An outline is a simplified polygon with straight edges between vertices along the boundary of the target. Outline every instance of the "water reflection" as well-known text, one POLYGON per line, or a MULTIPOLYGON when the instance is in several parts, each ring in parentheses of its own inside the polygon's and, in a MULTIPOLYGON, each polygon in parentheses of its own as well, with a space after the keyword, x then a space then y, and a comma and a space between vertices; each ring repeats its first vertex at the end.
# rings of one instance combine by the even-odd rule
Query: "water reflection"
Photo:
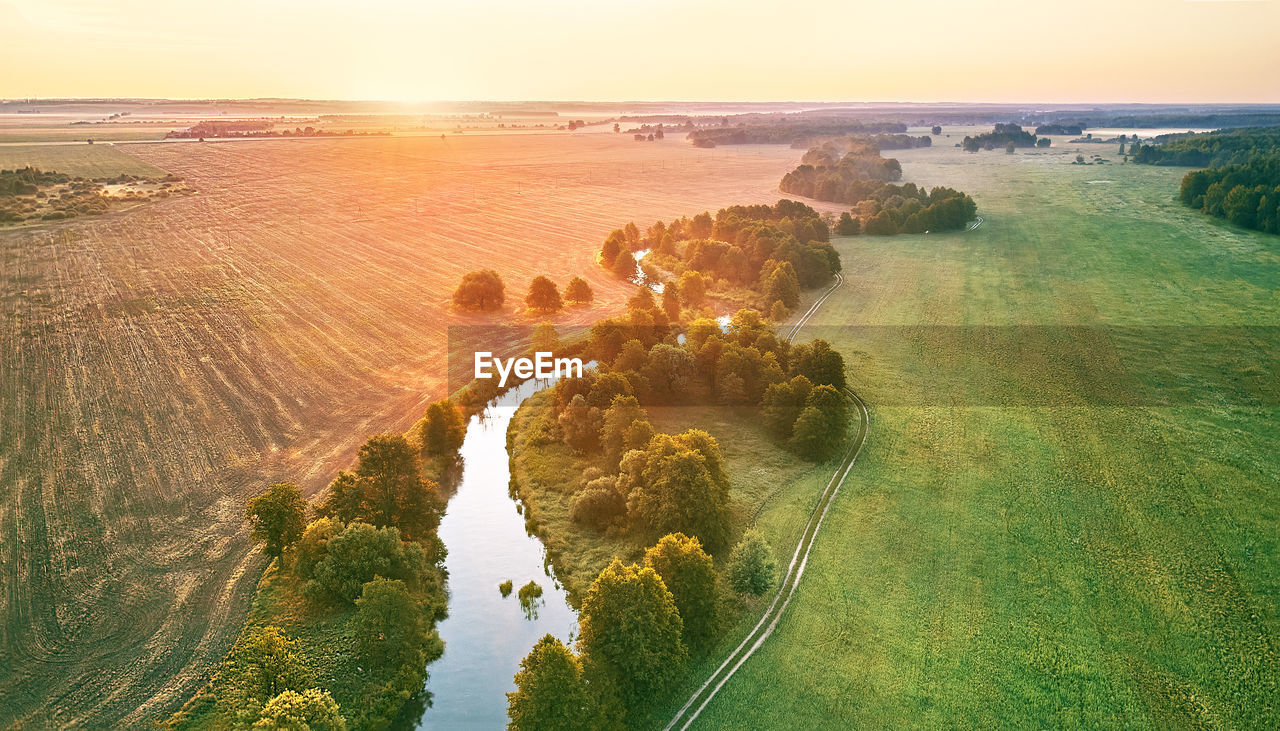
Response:
POLYGON ((527 397, 551 384, 528 382, 508 392, 470 422, 458 466, 459 477, 438 531, 448 550, 449 616, 437 626, 446 648, 443 657, 429 667, 431 705, 421 717, 421 728, 503 728, 507 722, 505 693, 515 689, 512 680, 520 662, 538 639, 549 632, 568 643, 577 625, 576 614, 568 604, 563 589, 549 574, 544 548, 538 538, 528 535, 518 504, 509 497, 509 460, 506 448, 506 432, 516 408, 527 397), (522 598, 504 598, 500 586, 510 580, 517 586, 538 585, 537 596, 530 597, 528 607, 522 598))

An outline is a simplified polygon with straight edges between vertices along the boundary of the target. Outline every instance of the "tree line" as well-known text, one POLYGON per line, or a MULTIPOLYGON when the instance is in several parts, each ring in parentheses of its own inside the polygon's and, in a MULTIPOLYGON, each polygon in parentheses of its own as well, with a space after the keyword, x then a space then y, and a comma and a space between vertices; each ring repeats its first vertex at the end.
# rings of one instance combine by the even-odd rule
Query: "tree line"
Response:
POLYGON ((782 320, 799 304, 800 290, 825 284, 841 267, 838 253, 829 245, 830 231, 822 217, 811 207, 794 201, 780 200, 776 205, 732 206, 718 211, 714 217, 708 212, 675 220, 668 225, 658 220, 643 233, 633 222, 610 233, 600 250, 600 263, 621 278, 632 279, 638 265, 633 252, 648 251, 644 261, 651 280, 667 279, 662 294, 664 315, 678 314, 682 307, 697 310, 706 304, 709 291, 727 295, 745 289, 772 318, 782 320))
POLYGON ((735 126, 729 126, 726 119, 722 126, 697 128, 686 135, 695 147, 714 147, 718 145, 756 144, 791 144, 820 138, 850 135, 889 134, 899 134, 907 132, 907 126, 900 122, 867 122, 855 119, 841 119, 801 120, 752 124, 742 122, 735 126))
MULTIPOLYGON (((562 729, 587 731, 632 728, 642 721, 647 710, 670 694, 683 675, 690 658, 705 654, 721 628, 717 610, 719 587, 714 560, 696 538, 679 533, 665 535, 645 551, 641 563, 627 564, 616 558, 594 579, 580 607, 576 647, 572 649, 550 634, 539 640, 521 663, 514 679, 517 690, 508 694, 509 728, 520 730, 562 729)), ((733 552, 723 578, 734 591, 761 595, 776 582, 776 565, 771 549, 758 532, 749 531, 733 552)))
MULTIPOLYGON (((496 311, 502 308, 506 300, 505 285, 500 275, 495 270, 485 269, 466 273, 451 296, 455 308, 468 311, 496 311)), ((575 276, 567 282, 563 296, 554 281, 544 275, 538 275, 531 282, 525 300, 526 307, 531 310, 546 313, 559 311, 567 304, 589 304, 595 296, 592 289, 583 277, 575 276)))
POLYGON ((433 402, 409 435, 385 434, 372 436, 361 446, 354 469, 338 473, 320 503, 312 506, 293 483, 276 483, 246 503, 245 514, 254 540, 274 563, 267 580, 278 598, 268 605, 277 614, 254 618, 214 673, 208 687, 175 717, 178 726, 202 716, 214 727, 343 729, 390 727, 410 699, 418 697, 425 683, 426 667, 444 651, 434 626, 448 612, 443 563, 446 551, 436 532, 446 503, 436 482, 424 476, 424 468, 454 461, 466 432, 462 413, 451 401, 433 402))
POLYGON ((1280 233, 1280 156, 1259 158, 1245 163, 1188 172, 1182 180, 1179 196, 1181 202, 1193 208, 1243 227, 1275 234, 1280 233))

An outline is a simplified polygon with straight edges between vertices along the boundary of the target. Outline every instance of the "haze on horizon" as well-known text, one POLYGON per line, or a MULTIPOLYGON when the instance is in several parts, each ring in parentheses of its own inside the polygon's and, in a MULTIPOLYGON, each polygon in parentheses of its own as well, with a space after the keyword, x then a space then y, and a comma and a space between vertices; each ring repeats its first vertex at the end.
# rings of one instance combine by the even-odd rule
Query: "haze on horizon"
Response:
POLYGON ((153 0, 0 0, 0 98, 91 97, 372 99, 395 101, 506 99, 764 101, 1179 102, 1280 102, 1279 0, 1086 0, 1076 3, 1026 3, 1003 0, 920 0, 910 3, 797 0, 786 3, 741 2, 731 6, 709 0, 654 0, 641 4, 577 0, 522 3, 511 0, 469 0, 465 2, 228 0, 213 7, 153 0))

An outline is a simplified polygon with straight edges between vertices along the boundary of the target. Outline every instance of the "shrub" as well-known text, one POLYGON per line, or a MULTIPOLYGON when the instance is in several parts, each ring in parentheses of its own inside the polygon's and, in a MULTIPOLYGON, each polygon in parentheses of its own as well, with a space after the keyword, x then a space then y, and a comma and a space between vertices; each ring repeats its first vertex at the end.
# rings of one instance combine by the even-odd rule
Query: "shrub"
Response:
POLYGON ((377 577, 398 579, 415 588, 427 581, 432 568, 432 562, 422 544, 401 542, 399 530, 393 527, 379 528, 363 523, 353 523, 340 533, 327 541, 326 555, 315 566, 311 583, 313 592, 350 602, 360 595, 365 584, 377 577))
POLYGON ((258 721, 253 724, 253 729, 269 729, 274 731, 281 729, 307 729, 311 731, 345 731, 346 724, 338 705, 328 691, 317 688, 310 688, 300 692, 286 690, 270 699, 261 710, 258 721))
POLYGON ((300 578, 307 579, 312 577, 315 565, 327 554, 327 542, 335 536, 341 533, 344 527, 340 521, 327 517, 321 517, 307 525, 296 547, 294 563, 294 574, 300 578))
POLYGON ((571 505, 570 518, 576 523, 589 525, 599 530, 603 530, 626 512, 625 501, 614 487, 614 478, 604 477, 593 481, 575 495, 571 505))
POLYGON ((776 565, 771 548, 763 536, 755 528, 746 532, 741 540, 734 548, 729 558, 728 577, 730 585, 737 593, 759 596, 763 594, 773 586, 776 579, 776 565))

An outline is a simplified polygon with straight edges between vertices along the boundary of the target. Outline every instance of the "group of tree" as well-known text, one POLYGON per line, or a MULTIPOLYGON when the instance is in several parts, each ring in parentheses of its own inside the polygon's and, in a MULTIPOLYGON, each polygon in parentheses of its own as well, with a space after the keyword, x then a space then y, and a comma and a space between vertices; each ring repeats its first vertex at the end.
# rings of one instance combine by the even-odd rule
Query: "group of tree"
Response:
POLYGON ((857 234, 888 235, 962 229, 976 215, 976 204, 968 195, 947 187, 937 187, 927 190, 912 183, 897 185, 889 181, 901 178, 901 168, 897 160, 882 158, 874 145, 865 142, 836 161, 833 148, 828 146, 811 148, 804 156, 800 165, 784 177, 780 185, 783 191, 821 200, 854 205, 852 209, 841 214, 836 226, 836 233, 844 236, 857 234))
POLYGON ((1246 228, 1272 233, 1280 233, 1280 128, 1265 127, 1223 130, 1207 133, 1190 133, 1157 137, 1153 144, 1133 143, 1129 152, 1131 161, 1141 164, 1209 166, 1205 169, 1188 172, 1181 180, 1179 200, 1187 206, 1246 228))
POLYGON ((798 202, 783 200, 774 205, 735 206, 719 210, 713 218, 709 212, 667 223, 657 222, 643 232, 633 223, 612 232, 606 239, 600 254, 601 263, 626 279, 637 269, 632 251, 649 251, 646 265, 674 275, 664 289, 662 310, 670 324, 678 321, 681 308, 701 309, 710 290, 724 291, 736 288, 748 288, 758 293, 763 311, 783 317, 798 302, 798 289, 820 286, 840 270, 839 256, 829 243, 830 232, 825 221, 813 208, 798 202), (795 289, 797 294, 783 298, 778 293, 795 289), (781 298, 783 309, 774 307, 781 298))
POLYGON ((1206 133, 1188 133, 1157 136, 1151 144, 1134 143, 1130 150, 1131 161, 1141 164, 1200 167, 1221 167, 1251 163, 1263 158, 1280 157, 1280 127, 1258 127, 1215 131, 1206 133))
POLYGON ((219 717, 241 727, 327 729, 385 727, 424 683, 426 665, 439 656, 443 649, 433 625, 447 613, 442 563, 446 552, 436 533, 444 506, 435 482, 423 477, 420 456, 449 456, 459 449, 465 430, 458 408, 446 399, 432 404, 420 425, 422 445, 419 450, 402 435, 374 435, 361 447, 354 470, 339 474, 307 523, 309 505, 293 483, 278 483, 248 501, 245 510, 253 538, 274 561, 279 576, 295 589, 306 613, 343 623, 350 647, 311 646, 310 653, 351 652, 367 673, 371 684, 344 716, 330 693, 322 688, 298 644, 272 624, 246 631, 223 664, 213 683, 219 717))
POLYGON ((818 200, 845 203, 855 203, 869 196, 881 185, 902 178, 901 164, 895 158, 881 158, 879 147, 866 141, 862 146, 850 150, 837 160, 827 148, 811 148, 802 158, 801 164, 783 177, 779 188, 784 192, 818 200))
MULTIPOLYGON (((466 273, 451 297, 454 305, 459 309, 474 311, 492 311, 500 309, 505 301, 505 286, 500 276, 494 270, 478 270, 466 273)), ((591 286, 582 278, 575 276, 570 279, 562 296, 557 285, 548 277, 541 275, 531 281, 525 304, 531 310, 542 312, 555 312, 561 310, 567 302, 571 304, 583 304, 591 302, 594 296, 591 286)))
POLYGON ((1193 208, 1243 227, 1274 234, 1280 233, 1280 155, 1255 159, 1249 162, 1188 172, 1183 178, 1179 195, 1181 202, 1193 208))
POLYGON ((1004 149, 1011 142, 1015 148, 1034 147, 1038 144, 1036 134, 1024 131, 1020 125, 1009 123, 996 123, 992 132, 962 138, 961 147, 968 152, 975 152, 982 150, 1004 149))
MULTIPOLYGON (((717 573, 713 560, 696 538, 675 533, 666 535, 645 551, 642 564, 626 564, 615 558, 595 579, 582 601, 575 651, 550 634, 539 640, 523 660, 515 677, 516 691, 507 694, 510 729, 620 729, 634 726, 652 706, 663 701, 680 680, 690 657, 705 653, 719 632, 717 573)), ((759 533, 750 530, 734 551, 725 581, 734 591, 757 595, 765 593, 776 581, 772 552, 759 533)))

